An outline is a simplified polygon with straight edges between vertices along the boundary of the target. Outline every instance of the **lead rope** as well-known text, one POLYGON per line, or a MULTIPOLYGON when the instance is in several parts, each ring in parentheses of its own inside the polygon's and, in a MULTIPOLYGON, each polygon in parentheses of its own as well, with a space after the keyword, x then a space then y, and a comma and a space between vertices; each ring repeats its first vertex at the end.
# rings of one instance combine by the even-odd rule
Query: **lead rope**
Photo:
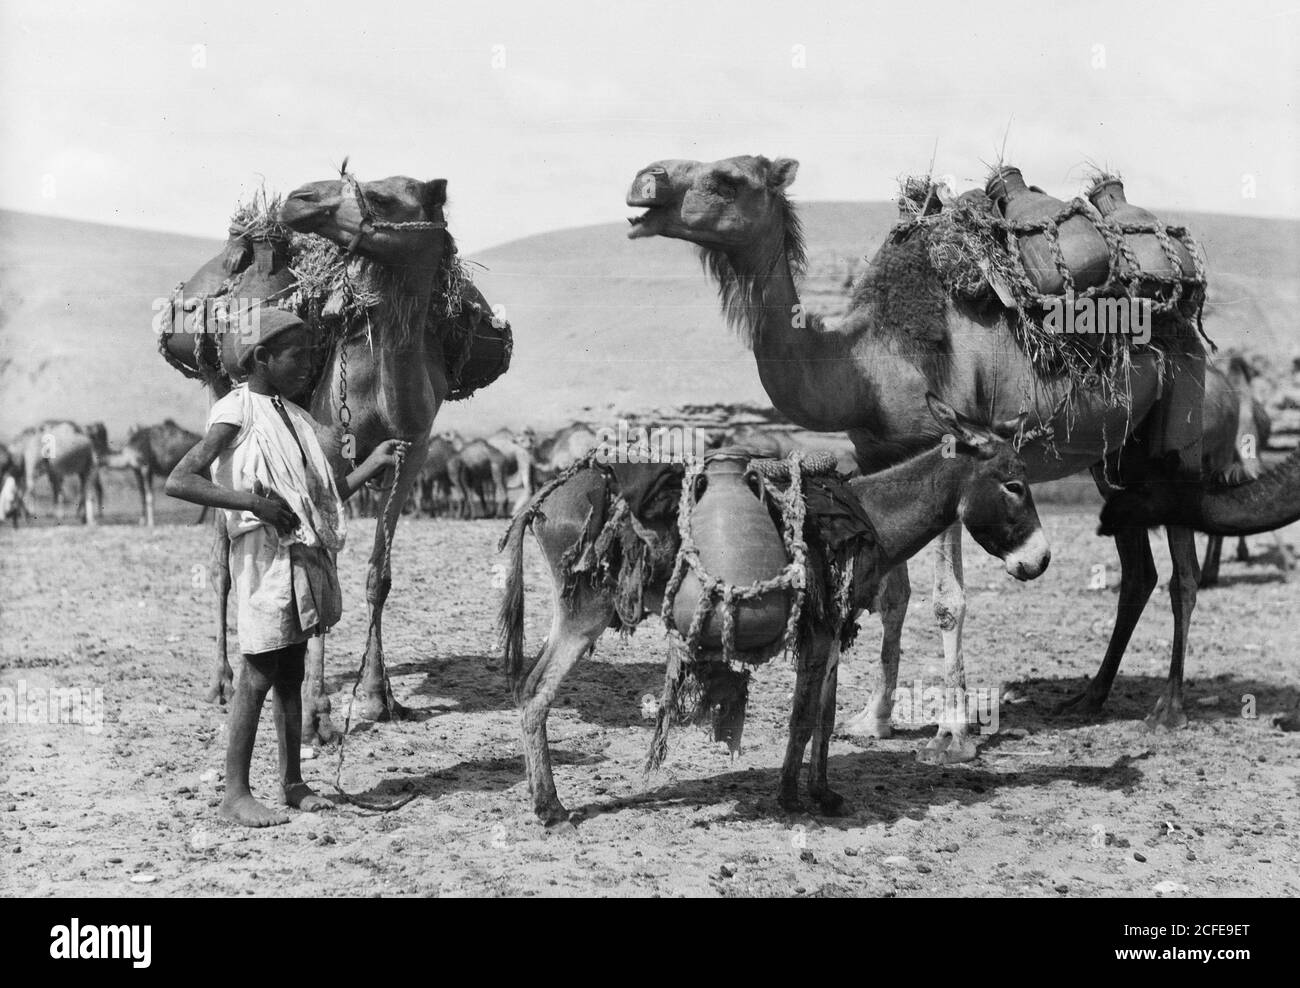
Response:
MULTIPOLYGON (((377 812, 390 812, 401 808, 417 797, 420 793, 412 792, 385 802, 374 801, 350 794, 341 786, 341 774, 344 762, 346 741, 350 727, 353 706, 365 666, 366 656, 364 652, 355 677, 340 743, 333 788, 348 802, 361 808, 377 812)), ((404 460, 404 452, 400 446, 396 454, 397 462, 394 467, 393 482, 389 489, 389 496, 382 519, 385 529, 385 539, 382 575, 387 573, 391 580, 391 548, 396 523, 390 524, 397 487, 404 460)), ((375 616, 372 609, 369 632, 374 632, 375 616)), ((392 700, 391 689, 386 679, 384 688, 392 700)))

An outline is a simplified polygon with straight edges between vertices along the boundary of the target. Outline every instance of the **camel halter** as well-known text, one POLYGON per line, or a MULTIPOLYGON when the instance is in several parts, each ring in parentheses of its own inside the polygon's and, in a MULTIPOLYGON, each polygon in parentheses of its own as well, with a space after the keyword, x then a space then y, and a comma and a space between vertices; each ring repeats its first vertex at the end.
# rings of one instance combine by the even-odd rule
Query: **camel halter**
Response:
POLYGON ((340 170, 340 178, 344 186, 357 203, 361 218, 357 231, 349 245, 348 252, 355 253, 368 228, 380 230, 445 230, 447 226, 446 220, 434 221, 409 221, 397 222, 375 219, 373 211, 357 178, 347 170, 346 158, 340 170))

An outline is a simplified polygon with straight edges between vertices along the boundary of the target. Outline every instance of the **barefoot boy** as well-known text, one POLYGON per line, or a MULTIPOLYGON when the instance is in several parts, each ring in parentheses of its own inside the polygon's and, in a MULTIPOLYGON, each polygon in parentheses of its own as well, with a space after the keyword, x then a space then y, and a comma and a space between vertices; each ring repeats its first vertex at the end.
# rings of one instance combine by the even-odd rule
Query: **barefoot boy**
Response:
POLYGON ((205 437, 184 456, 167 481, 166 492, 174 497, 221 509, 230 541, 230 568, 237 605, 239 642, 244 664, 229 712, 225 796, 219 813, 227 820, 254 827, 286 823, 288 816, 253 799, 247 778, 262 704, 273 689, 283 804, 312 812, 333 807, 304 783, 300 773, 301 695, 307 639, 334 626, 342 612, 334 558, 344 542, 345 526, 340 495, 350 496, 366 481, 396 462, 405 444, 387 439, 349 475, 336 477, 316 435, 314 419, 287 397, 303 392, 311 377, 313 348, 306 326, 295 316, 278 309, 264 309, 252 339, 239 344, 238 356, 249 377, 211 407, 205 437))

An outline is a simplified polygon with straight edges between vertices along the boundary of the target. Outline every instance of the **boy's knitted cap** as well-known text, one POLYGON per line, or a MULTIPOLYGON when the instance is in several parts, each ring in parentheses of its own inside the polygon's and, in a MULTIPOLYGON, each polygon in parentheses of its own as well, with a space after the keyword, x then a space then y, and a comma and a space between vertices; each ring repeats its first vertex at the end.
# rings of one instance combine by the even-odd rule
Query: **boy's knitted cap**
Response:
POLYGON ((297 316, 287 310, 276 308, 262 308, 256 311, 256 328, 250 333, 239 335, 235 341, 237 364, 246 369, 256 346, 268 344, 272 339, 294 328, 305 326, 304 322, 297 316))

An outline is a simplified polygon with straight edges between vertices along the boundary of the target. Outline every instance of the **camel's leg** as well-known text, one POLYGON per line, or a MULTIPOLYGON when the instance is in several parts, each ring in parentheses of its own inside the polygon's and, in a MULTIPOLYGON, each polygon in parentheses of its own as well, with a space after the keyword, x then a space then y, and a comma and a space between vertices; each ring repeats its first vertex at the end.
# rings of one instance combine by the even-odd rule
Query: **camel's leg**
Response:
POLYGON ((503 465, 493 463, 491 467, 495 498, 494 517, 504 518, 509 516, 508 490, 503 465))
POLYGON ((1215 586, 1218 582, 1223 540, 1222 536, 1209 535, 1207 541, 1205 555, 1201 568, 1200 587, 1205 588, 1215 586))
POLYGON ((1248 562, 1250 558, 1249 550, 1244 536, 1239 536, 1236 554, 1237 560, 1241 562, 1248 562))
POLYGON ((564 678, 580 658, 589 653, 615 611, 608 595, 579 590, 577 600, 565 600, 560 597, 561 575, 553 573, 553 613, 550 632, 538 657, 521 681, 517 698, 521 716, 522 742, 526 772, 536 814, 548 827, 569 822, 570 815, 558 797, 553 777, 547 735, 547 721, 550 707, 564 678))
POLYGON ((822 714, 821 701, 829 655, 829 637, 817 635, 800 649, 796 670, 796 679, 789 725, 787 745, 780 776, 778 799, 779 805, 788 812, 802 812, 804 808, 799 796, 798 781, 805 751, 815 728, 819 726, 822 714))
POLYGON ((1183 708, 1183 672, 1189 628, 1197 597, 1198 570, 1193 530, 1180 526, 1167 526, 1167 539, 1173 564, 1173 572, 1169 586, 1169 595, 1174 618, 1174 630, 1169 679, 1165 690, 1146 719, 1147 726, 1153 730, 1160 727, 1171 729, 1182 728, 1188 724, 1183 708))
POLYGON ((227 604, 231 586, 231 576, 229 567, 230 543, 222 512, 218 510, 214 512, 216 522, 214 541, 212 545, 209 572, 216 598, 217 638, 217 650, 209 688, 205 700, 223 705, 233 696, 233 672, 228 660, 227 604))
POLYGON ((1121 581, 1115 623, 1106 653, 1099 669, 1086 689, 1058 706, 1057 713, 1072 709, 1088 713, 1098 713, 1104 704, 1133 631, 1157 582, 1157 573, 1146 530, 1142 528, 1122 529, 1114 536, 1121 564, 1121 581))
POLYGON ((845 800, 841 795, 828 787, 827 770, 829 746, 835 724, 838 670, 840 655, 840 644, 837 635, 830 639, 828 649, 829 653, 819 692, 817 717, 812 737, 812 749, 808 775, 809 796, 815 801, 822 812, 828 815, 839 815, 845 811, 845 800))
POLYGON ((394 532, 401 515, 400 508, 418 478, 426 456, 428 439, 410 446, 398 472, 377 500, 376 508, 378 517, 368 570, 367 594, 370 616, 368 638, 361 684, 363 698, 360 716, 370 720, 381 721, 401 718, 406 711, 395 699, 386 670, 382 642, 382 622, 383 610, 391 585, 391 559, 385 548, 394 542, 394 532), (395 498, 395 506, 391 512, 388 508, 395 498))
POLYGON ((962 552, 962 525, 958 522, 949 527, 935 542, 933 609, 940 626, 945 657, 945 675, 943 709, 935 738, 918 752, 918 759, 937 764, 971 761, 978 756, 977 746, 970 736, 965 696, 966 684, 962 638, 966 601, 963 579, 962 552))
POLYGON ((901 655, 901 635, 910 597, 910 585, 907 564, 903 563, 891 570, 884 576, 878 589, 875 604, 883 625, 880 664, 880 676, 873 694, 861 712, 843 725, 841 731, 845 734, 878 738, 889 738, 892 734, 891 718, 901 655))
POLYGON ((101 476, 97 467, 92 467, 91 472, 88 476, 89 484, 83 483, 83 491, 88 491, 86 506, 86 524, 93 527, 97 525, 101 515, 104 500, 101 476))
POLYGON ((306 745, 319 744, 324 745, 336 740, 340 736, 331 719, 331 702, 324 688, 324 665, 325 637, 317 634, 308 640, 305 661, 305 674, 302 686, 302 743, 306 745))
POLYGON ((153 479, 152 470, 145 472, 142 481, 142 493, 144 501, 145 524, 151 529, 155 526, 155 509, 153 489, 153 479))
POLYGON ((146 500, 144 471, 140 469, 133 469, 132 473, 137 483, 137 488, 140 500, 141 508, 141 512, 138 523, 143 526, 150 524, 149 519, 149 508, 146 500))
POLYGON ((47 469, 51 487, 54 512, 56 523, 61 525, 64 518, 64 501, 62 481, 62 477, 56 473, 51 464, 47 469))
POLYGON ((1283 581, 1289 580, 1289 571, 1295 567, 1296 563, 1280 531, 1275 530, 1272 534, 1277 550, 1279 558, 1279 566, 1283 581))

